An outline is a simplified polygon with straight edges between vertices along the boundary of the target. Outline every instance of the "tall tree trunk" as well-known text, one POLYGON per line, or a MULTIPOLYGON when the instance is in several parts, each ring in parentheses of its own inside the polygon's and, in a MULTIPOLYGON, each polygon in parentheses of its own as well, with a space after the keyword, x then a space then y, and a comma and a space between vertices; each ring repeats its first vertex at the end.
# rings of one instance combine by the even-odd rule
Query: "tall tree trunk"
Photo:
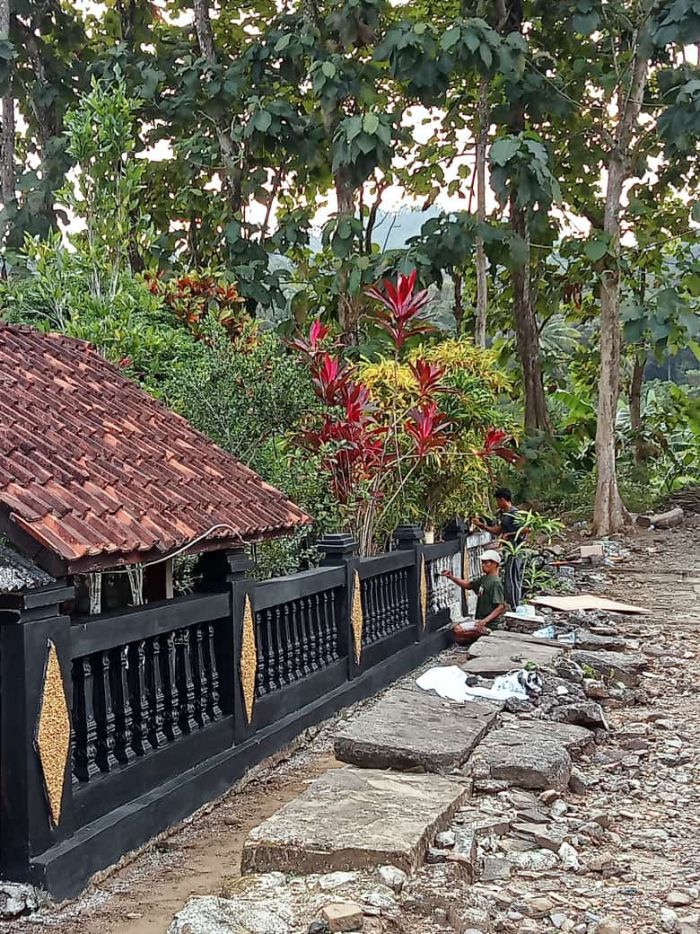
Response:
POLYGON ((611 240, 601 277, 600 354, 596 442, 597 482, 593 521, 593 534, 608 535, 619 530, 630 518, 619 494, 616 467, 616 441, 615 426, 619 396, 621 335, 620 320, 620 219, 622 190, 631 168, 631 151, 634 133, 638 121, 648 74, 648 29, 646 16, 639 34, 629 82, 618 89, 617 100, 618 121, 614 146, 609 158, 604 215, 604 231, 611 240))
MULTIPOLYGON (((338 310, 339 322, 341 326, 343 342, 347 345, 356 345, 359 339, 358 332, 359 320, 361 309, 361 295, 351 295, 349 289, 349 273, 344 263, 338 275, 339 291, 338 310)), ((344 168, 339 168, 335 175, 334 180, 337 204, 337 214, 339 222, 343 217, 354 218, 356 208, 356 190, 351 181, 348 171, 344 168)))
POLYGON ((461 334, 464 314, 463 295, 463 276, 460 271, 455 270, 453 279, 454 289, 453 313, 455 318, 456 331, 458 336, 461 334))
MULTIPOLYGON (((523 375, 524 407, 524 425, 526 432, 543 431, 549 432, 551 428, 546 403, 539 345, 539 331, 534 310, 534 299, 530 287, 530 264, 527 260, 524 265, 513 269, 511 276, 513 287, 516 347, 523 375)), ((514 192, 510 202, 510 221, 512 229, 526 243, 528 256, 530 251, 525 212, 515 205, 516 196, 514 192)))
POLYGON ((635 460, 638 465, 646 461, 646 447, 641 436, 642 427, 641 406, 642 389, 647 359, 646 353, 640 349, 635 355, 631 380, 629 398, 630 421, 632 430, 634 434, 635 460))
MULTIPOLYGON (((225 189, 230 209, 234 213, 240 212, 242 205, 242 172, 235 146, 229 134, 217 124, 215 129, 223 164, 223 172, 225 180, 225 189)), ((217 57, 207 0, 193 0, 194 22, 196 34, 202 57, 211 65, 217 65, 217 57)))
MULTIPOLYGON (((3 206, 6 206, 15 199, 15 131, 14 98, 9 95, 2 98, 0 106, 0 194, 3 206)), ((10 18, 10 0, 0 0, 0 38, 5 39, 9 38, 10 18)))
MULTIPOLYGON (((489 125, 488 86, 488 78, 482 78, 480 84, 478 114, 478 131, 476 140, 475 161, 477 200, 477 218, 480 223, 484 223, 486 219, 486 161, 489 125)), ((485 347, 488 303, 487 262, 483 239, 479 236, 476 240, 475 266, 476 270, 476 310, 474 339, 477 346, 485 347)))
MULTIPOLYGON (((522 266, 515 268, 511 274, 513 294, 517 352, 522 369, 524 392, 524 425, 526 432, 539 431, 551 432, 548 416, 541 363, 538 328, 535 314, 536 290, 531 287, 530 243, 526 210, 517 206, 517 191, 513 190, 510 197, 509 215, 511 229, 526 245, 526 257, 522 266)), ((523 0, 511 0, 504 12, 505 21, 501 18, 505 32, 523 32, 523 0)), ((522 133, 526 127, 524 106, 517 102, 511 109, 509 116, 509 128, 512 135, 522 133)))

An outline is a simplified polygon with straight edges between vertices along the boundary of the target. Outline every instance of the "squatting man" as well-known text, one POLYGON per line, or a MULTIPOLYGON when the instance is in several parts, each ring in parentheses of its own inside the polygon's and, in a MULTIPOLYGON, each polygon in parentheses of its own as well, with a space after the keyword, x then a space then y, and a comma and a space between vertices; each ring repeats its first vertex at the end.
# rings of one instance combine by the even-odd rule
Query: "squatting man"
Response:
POLYGON ((488 631, 486 627, 495 624, 507 609, 504 587, 499 575, 499 570, 502 559, 500 553, 494 550, 487 550, 481 554, 480 559, 483 575, 476 580, 471 581, 456 577, 450 570, 443 571, 442 576, 450 580, 460 588, 473 591, 477 594, 476 616, 475 621, 456 624, 453 628, 453 635, 458 643, 469 642, 488 631))

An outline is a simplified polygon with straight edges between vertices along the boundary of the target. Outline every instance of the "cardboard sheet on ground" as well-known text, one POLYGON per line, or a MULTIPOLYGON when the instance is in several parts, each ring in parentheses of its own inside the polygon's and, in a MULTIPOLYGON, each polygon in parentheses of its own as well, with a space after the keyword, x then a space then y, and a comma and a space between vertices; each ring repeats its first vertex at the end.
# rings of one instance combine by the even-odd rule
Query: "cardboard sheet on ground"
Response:
POLYGON ((572 612, 579 610, 605 610, 613 612, 639 614, 647 614, 652 613, 649 609, 635 605, 627 604, 590 594, 580 594, 573 596, 544 596, 532 598, 534 603, 556 610, 572 612))
POLYGON ((515 671, 498 677, 494 680, 491 688, 483 687, 469 687, 466 683, 467 676, 459 667, 455 666, 432 667, 416 680, 417 686, 427 691, 433 690, 441 697, 462 703, 475 698, 480 698, 496 700, 504 700, 510 697, 528 698, 527 690, 518 680, 519 671, 515 671))

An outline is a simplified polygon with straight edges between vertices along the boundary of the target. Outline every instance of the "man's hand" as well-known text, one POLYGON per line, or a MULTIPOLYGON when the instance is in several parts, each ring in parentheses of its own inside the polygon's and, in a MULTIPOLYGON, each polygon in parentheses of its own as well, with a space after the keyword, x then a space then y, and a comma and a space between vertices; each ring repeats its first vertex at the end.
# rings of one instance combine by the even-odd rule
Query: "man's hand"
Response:
POLYGON ((445 570, 441 572, 441 576, 451 580, 454 580, 454 575, 451 571, 447 570, 445 570))

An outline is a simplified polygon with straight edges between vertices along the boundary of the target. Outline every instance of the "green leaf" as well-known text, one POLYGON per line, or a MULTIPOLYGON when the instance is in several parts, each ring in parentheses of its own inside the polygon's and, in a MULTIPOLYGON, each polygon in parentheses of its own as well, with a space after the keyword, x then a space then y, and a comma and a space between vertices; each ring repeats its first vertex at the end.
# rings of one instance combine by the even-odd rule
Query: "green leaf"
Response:
POLYGON ((520 147, 520 143, 518 139, 514 137, 505 137, 496 140, 491 147, 490 154, 490 161, 497 166, 505 166, 517 153, 520 147))
POLYGON ((691 212, 691 217, 692 221, 696 223, 700 223, 700 201, 698 201, 693 204, 691 212))
POLYGON ((379 119, 375 113, 367 113, 363 119, 363 129, 368 135, 375 135, 379 127, 379 119))
POLYGON ((584 253, 589 260, 593 262, 598 262, 607 252, 608 248, 608 244, 606 240, 601 238, 595 238, 587 242, 584 248, 584 253))
POLYGON ((224 228, 224 236, 229 243, 234 242, 240 238, 241 234, 241 224, 237 221, 229 221, 224 228))
POLYGON ((255 113, 252 121, 254 128, 261 132, 266 132, 270 129, 272 122, 272 116, 267 110, 260 110, 255 113))
POLYGON ((336 66, 331 62, 327 61, 322 63, 321 69, 323 73, 327 78, 332 79, 336 77, 337 71, 336 66))
POLYGON ((362 118, 355 116, 346 122, 346 129, 345 134, 348 142, 351 142, 361 133, 363 125, 362 118))
POLYGON ((441 48, 445 51, 448 51, 454 47, 460 39, 461 33, 461 29, 457 26, 453 26, 446 30, 446 31, 441 38, 440 43, 441 48))

